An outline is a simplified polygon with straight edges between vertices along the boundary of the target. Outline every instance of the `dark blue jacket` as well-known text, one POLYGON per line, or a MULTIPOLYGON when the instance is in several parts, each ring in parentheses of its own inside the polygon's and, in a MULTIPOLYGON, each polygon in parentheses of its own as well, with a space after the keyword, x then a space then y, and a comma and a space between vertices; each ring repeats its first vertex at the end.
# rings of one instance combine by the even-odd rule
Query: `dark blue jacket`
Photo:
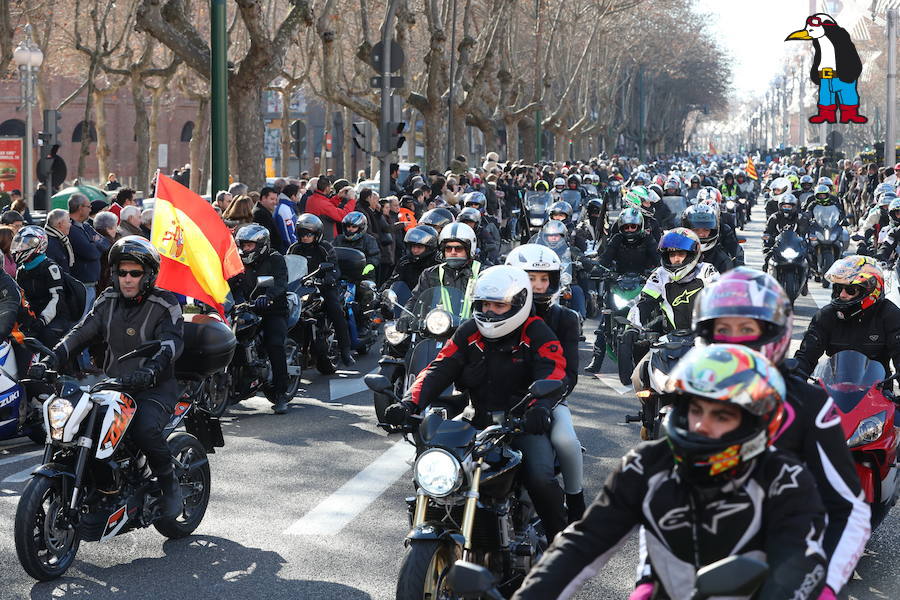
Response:
POLYGON ((48 234, 48 247, 46 253, 46 255, 58 265, 63 272, 70 273, 69 256, 68 252, 59 239, 48 234))
POLYGON ((109 250, 110 244, 104 237, 99 235, 88 223, 79 223, 73 220, 70 232, 68 236, 73 248, 75 256, 75 263, 71 269, 71 275, 83 283, 95 283, 99 281, 101 258, 102 254, 109 250))

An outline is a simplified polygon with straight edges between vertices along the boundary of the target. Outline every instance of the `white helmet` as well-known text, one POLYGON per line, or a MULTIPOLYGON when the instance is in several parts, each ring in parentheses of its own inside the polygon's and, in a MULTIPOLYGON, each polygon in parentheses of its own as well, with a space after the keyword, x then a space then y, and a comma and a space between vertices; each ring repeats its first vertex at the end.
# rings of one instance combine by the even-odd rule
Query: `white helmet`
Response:
POLYGON ((452 223, 442 228, 439 238, 439 247, 442 251, 446 242, 451 241, 459 242, 467 249, 467 257, 463 259, 455 257, 448 259, 445 256, 445 263, 452 268, 461 268, 471 263, 475 256, 477 249, 477 240, 475 232, 469 225, 462 223, 452 223))
POLYGON ((526 272, 519 268, 506 265, 498 265, 487 269, 481 273, 476 282, 473 297, 473 316, 479 331, 486 339, 498 339, 513 332, 524 324, 531 313, 533 300, 530 280, 526 272), (485 312, 482 304, 486 301, 509 303, 512 307, 506 312, 499 315, 491 311, 485 312))
POLYGON ((550 280, 550 284, 546 292, 538 294, 533 293, 534 303, 549 304, 560 288, 560 271, 561 265, 558 255, 550 248, 537 244, 523 244, 512 250, 506 258, 505 264, 523 269, 527 272, 548 272, 550 280))
POLYGON ((554 179, 553 184, 554 188, 565 188, 566 186, 566 180, 562 177, 558 177, 554 179))

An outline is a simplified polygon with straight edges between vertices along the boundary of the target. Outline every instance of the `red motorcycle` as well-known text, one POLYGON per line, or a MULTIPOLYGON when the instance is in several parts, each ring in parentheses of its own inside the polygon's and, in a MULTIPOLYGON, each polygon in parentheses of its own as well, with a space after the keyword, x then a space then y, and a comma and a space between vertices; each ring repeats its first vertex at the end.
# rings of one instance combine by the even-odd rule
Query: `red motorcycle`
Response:
POLYGON ((814 376, 834 401, 836 410, 832 418, 840 418, 847 444, 851 451, 866 499, 872 508, 872 529, 881 522, 896 502, 900 493, 900 475, 898 471, 898 444, 900 437, 895 417, 899 401, 884 386, 900 376, 896 375, 888 379, 883 365, 858 352, 849 350, 839 352, 827 360, 819 363, 814 376))

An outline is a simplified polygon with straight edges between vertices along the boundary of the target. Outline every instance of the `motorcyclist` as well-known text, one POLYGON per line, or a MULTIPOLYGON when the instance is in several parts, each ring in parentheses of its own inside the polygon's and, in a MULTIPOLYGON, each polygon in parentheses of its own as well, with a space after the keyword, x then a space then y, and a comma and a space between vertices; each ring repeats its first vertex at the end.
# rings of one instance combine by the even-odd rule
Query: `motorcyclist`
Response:
POLYGON ((719 227, 719 238, 717 243, 731 258, 735 266, 739 266, 744 264, 744 252, 740 242, 738 240, 737 234, 732 226, 722 222, 720 206, 719 202, 712 198, 708 197, 698 202, 698 206, 703 205, 708 206, 714 211, 719 227))
POLYGON ((288 378, 285 348, 288 310, 287 299, 287 267, 283 256, 271 248, 268 229, 256 224, 249 224, 239 229, 234 236, 245 270, 228 281, 236 304, 252 303, 255 311, 260 315, 263 335, 263 344, 272 367, 272 391, 275 402, 273 409, 276 414, 286 414, 289 400, 287 396, 288 378), (272 287, 256 289, 257 277, 271 276, 275 279, 272 287))
POLYGON ((674 214, 665 202, 661 201, 663 194, 663 190, 661 186, 657 184, 651 184, 648 188, 648 196, 651 203, 651 208, 653 212, 653 216, 663 229, 668 229, 674 226, 674 214))
POLYGON ((481 212, 474 205, 462 209, 457 217, 456 222, 467 224, 475 231, 478 240, 479 258, 484 265, 491 266, 498 263, 500 259, 501 240, 499 231, 494 224, 489 221, 485 223, 485 219, 481 212))
POLYGON ((900 307, 884 299, 884 275, 872 258, 852 254, 835 262, 825 275, 826 279, 832 283, 832 302, 820 309, 812 319, 795 355, 800 373, 810 374, 823 353, 832 356, 841 350, 855 350, 882 364, 888 373, 892 359, 895 369, 900 369, 900 307))
MULTIPOLYGON (((391 277, 385 284, 397 294, 398 302, 405 305, 412 295, 412 289, 416 286, 423 271, 439 263, 438 254, 438 234, 432 226, 420 224, 406 232, 403 240, 407 251, 398 262, 391 277)), ((395 317, 399 315, 400 308, 396 309, 395 317)))
MULTIPOLYGON (((108 261, 112 285, 100 294, 87 314, 53 349, 56 364, 61 365, 100 337, 107 346, 103 371, 109 377, 118 378, 126 388, 131 390, 138 407, 127 432, 145 455, 162 492, 160 514, 164 519, 179 516, 183 507, 180 484, 173 471, 172 455, 162 432, 173 413, 178 397, 178 390, 174 375, 174 363, 183 350, 183 320, 181 306, 173 293, 154 287, 160 266, 160 254, 149 241, 139 236, 125 236, 110 247, 108 261), (120 362, 120 357, 152 341, 160 341, 158 350, 150 357, 134 357, 120 362)), ((41 363, 29 369, 27 377, 41 380, 47 364, 41 363)), ((268 236, 268 230, 254 223, 242 229, 259 228, 268 236)))
POLYGON ((663 426, 666 438, 639 445, 624 456, 583 518, 566 529, 548 549, 513 596, 513 600, 571 599, 585 580, 597 573, 638 524, 644 527, 643 545, 653 568, 654 581, 642 581, 632 598, 691 598, 696 569, 735 554, 761 553, 770 567, 758 597, 763 599, 816 598, 824 583, 824 557, 820 541, 825 525, 824 509, 809 471, 789 454, 769 447, 784 414, 785 383, 779 372, 764 356, 743 346, 718 344, 694 349, 679 362, 667 384, 676 400, 663 426))
POLYGON ((535 243, 548 247, 556 252, 562 262, 569 261, 571 279, 570 283, 571 301, 571 308, 577 312, 583 320, 586 315, 586 299, 583 284, 587 274, 584 270, 581 251, 569 242, 567 229, 562 221, 550 219, 544 225, 536 236, 535 243))
POLYGON ((860 227, 863 232, 862 238, 857 249, 858 253, 864 255, 872 255, 872 249, 877 245, 880 238, 880 232, 884 229, 890 226, 890 218, 888 214, 888 209, 891 202, 897 195, 892 192, 886 191, 882 188, 875 189, 875 206, 868 213, 860 227))
POLYGON ((343 218, 341 224, 341 232, 334 240, 334 247, 347 247, 361 251, 365 255, 367 264, 377 268, 380 263, 381 250, 377 241, 368 231, 368 219, 362 212, 352 211, 343 218))
POLYGON ((886 263, 892 262, 898 241, 900 241, 900 198, 894 197, 888 209, 891 225, 887 228, 882 230, 875 257, 879 261, 886 263))
POLYGON ((561 193, 565 191, 567 188, 566 180, 562 177, 556 177, 553 181, 553 188, 552 192, 554 199, 558 199, 561 193))
POLYGON ((730 197, 737 198, 740 192, 732 170, 726 170, 723 175, 723 181, 719 188, 722 195, 727 198, 730 197))
MULTIPOLYGON (((629 191, 625 196, 623 202, 623 210, 629 206, 633 206, 642 212, 644 223, 644 227, 648 231, 655 241, 659 241, 663 231, 659 223, 655 217, 651 199, 648 190, 642 186, 638 186, 629 191)), ((609 235, 611 237, 619 232, 619 221, 617 220, 611 228, 609 235)))
MULTIPOLYGON (((450 287, 464 292, 464 298, 471 299, 477 277, 482 268, 482 264, 474 258, 477 252, 477 238, 474 231, 467 225, 460 223, 452 223, 442 229, 438 239, 438 244, 443 260, 437 264, 423 270, 407 304, 407 308, 412 309, 416 299, 421 292, 436 287, 450 287)), ((470 310, 464 308, 461 317, 468 318, 470 310)), ((398 329, 402 330, 402 318, 398 323, 398 329)))
POLYGON ((791 191, 791 183, 786 177, 779 177, 770 182, 765 207, 767 220, 772 215, 778 212, 780 203, 780 196, 791 191))
POLYGON ((815 181, 811 175, 803 175, 800 179, 800 189, 797 195, 801 202, 806 203, 813 194, 814 193, 815 181))
POLYGON ((682 214, 681 226, 692 230, 698 237, 701 243, 701 261, 711 264, 720 274, 734 268, 734 261, 718 243, 719 233, 718 213, 711 207, 704 204, 688 206, 682 214))
POLYGON ((590 244, 594 249, 598 249, 605 233, 609 226, 607 222, 605 206, 603 200, 598 198, 591 198, 587 203, 583 215, 574 229, 573 244, 583 252, 588 251, 590 244))
MULTIPOLYGON (((527 272, 531 281, 535 313, 543 319, 560 341, 566 362, 567 389, 563 397, 570 395, 577 383, 578 376, 580 323, 577 313, 560 305, 556 300, 560 287, 560 261, 554 252, 543 246, 532 244, 523 244, 512 250, 505 261, 507 265, 520 268, 527 272)), ((563 477, 569 523, 581 518, 585 508, 583 489, 583 458, 581 444, 575 432, 570 411, 564 399, 552 409, 550 438, 559 459, 563 477)))
POLYGON ((561 221, 571 233, 574 229, 575 225, 572 220, 572 217, 574 212, 572 206, 566 201, 561 200, 551 204, 548 210, 549 219, 561 221))
POLYGON ((799 211, 799 202, 794 194, 789 192, 781 195, 779 199, 779 211, 769 217, 763 234, 764 256, 764 271, 768 269, 769 260, 779 234, 787 230, 791 230, 797 233, 801 239, 806 240, 810 227, 808 217, 799 211))
POLYGON ((848 450, 840 423, 832 414, 833 402, 820 387, 808 383, 794 372, 794 361, 784 361, 793 331, 793 313, 790 300, 776 280, 766 273, 740 266, 725 275, 701 292, 694 309, 693 324, 699 340, 705 343, 737 343, 748 346, 762 353, 778 367, 786 383, 786 407, 793 418, 782 423, 772 438, 777 448, 791 452, 806 464, 814 478, 828 514, 824 543, 825 552, 830 561, 827 578, 828 586, 836 594, 842 589, 862 553, 869 535, 870 507, 862 498, 860 485, 853 460, 848 450))
POLYGON ((64 276, 59 266, 47 256, 48 238, 43 228, 35 226, 27 226, 20 229, 15 235, 10 246, 10 254, 17 265, 16 281, 39 322, 33 328, 36 337, 46 346, 53 347, 82 315, 71 315, 65 296, 64 276))
POLYGON ((316 271, 323 262, 333 265, 333 270, 322 275, 323 284, 319 290, 323 299, 327 316, 334 326, 342 363, 346 366, 352 366, 356 362, 353 357, 347 321, 338 294, 337 282, 340 276, 338 263, 332 245, 323 239, 324 226, 320 218, 309 213, 304 213, 298 217, 295 230, 298 241, 288 249, 288 254, 304 256, 307 260, 307 268, 309 273, 316 271))
POLYGON ((690 179, 690 184, 686 192, 686 198, 691 202, 695 201, 697 195, 702 188, 701 185, 701 177, 697 174, 693 174, 690 179))
MULTIPOLYGON (((492 423, 490 412, 508 411, 521 401, 532 382, 543 379, 566 380, 566 363, 561 343, 542 319, 532 315, 533 295, 528 275, 519 268, 502 265, 486 269, 478 279, 473 295, 473 318, 463 322, 435 359, 418 375, 401 402, 391 405, 385 413, 386 422, 402 425, 410 414, 419 412, 438 399, 443 390, 453 383, 457 389, 467 391, 475 413, 473 424, 480 429, 492 423)), ((550 540, 565 527, 567 521, 563 493, 554 475, 554 451, 548 434, 551 429, 551 411, 559 398, 542 398, 532 402, 524 412, 524 434, 516 437, 512 444, 523 452, 525 485, 550 540)))

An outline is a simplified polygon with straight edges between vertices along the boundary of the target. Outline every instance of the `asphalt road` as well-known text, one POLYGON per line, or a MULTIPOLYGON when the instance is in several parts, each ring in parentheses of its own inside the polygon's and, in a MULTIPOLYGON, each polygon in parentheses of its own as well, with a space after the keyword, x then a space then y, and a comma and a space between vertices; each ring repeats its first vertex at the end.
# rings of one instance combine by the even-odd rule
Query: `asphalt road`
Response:
MULTIPOLYGON (((68 598, 115 599, 163 598, 208 599, 392 599, 408 524, 404 499, 412 490, 408 462, 412 449, 375 428, 370 394, 363 386, 360 377, 375 368, 376 355, 361 359, 356 369, 325 378, 312 371, 286 417, 273 415, 266 400, 255 398, 236 406, 225 420, 226 446, 210 457, 213 480, 212 498, 205 519, 193 537, 169 542, 153 529, 132 532, 105 543, 83 543, 74 566, 57 582, 35 584, 18 565, 12 536, 15 507, 29 473, 38 461, 37 447, 22 439, 0 444, 0 600, 68 598)), ((624 415, 635 410, 634 396, 618 383, 611 360, 600 378, 582 377, 570 401, 576 428, 585 448, 586 493, 594 495, 613 466, 638 439, 638 425, 624 423, 624 415)), ((900 598, 900 584, 895 575, 900 513, 896 508, 873 536, 845 597, 863 599, 900 598)), ((633 536, 598 577, 586 584, 578 599, 626 599, 632 586, 638 547, 633 536)), ((810 282, 810 296, 798 299, 795 339, 799 338, 818 306, 828 301, 828 292, 810 282)), ((760 265, 761 215, 746 230, 748 263, 760 265)), ((587 362, 594 322, 588 322, 581 359, 587 362)))

